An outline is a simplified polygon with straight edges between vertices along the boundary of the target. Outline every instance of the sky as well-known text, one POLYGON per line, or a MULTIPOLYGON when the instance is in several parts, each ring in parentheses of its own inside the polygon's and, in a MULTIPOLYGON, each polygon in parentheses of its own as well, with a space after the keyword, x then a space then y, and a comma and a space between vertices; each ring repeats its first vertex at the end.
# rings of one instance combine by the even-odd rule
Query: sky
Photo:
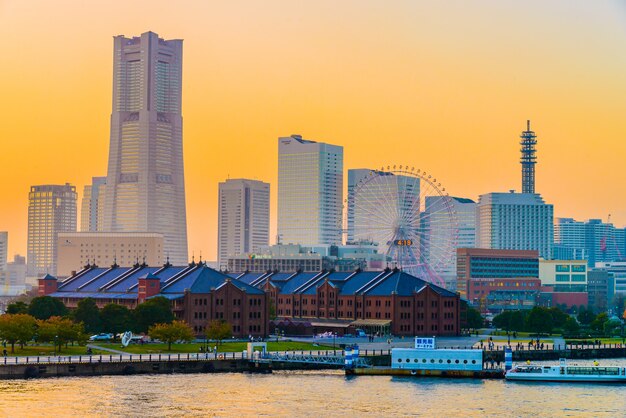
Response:
POLYGON ((9 230, 9 256, 26 253, 28 191, 31 185, 73 183, 79 191, 79 207, 83 187, 95 176, 106 175, 110 129, 113 35, 137 36, 150 30, 167 39, 183 39, 183 129, 189 253, 211 260, 216 258, 218 183, 228 178, 254 178, 271 183, 272 236, 276 223, 277 137, 293 135, 344 146, 344 168, 377 168, 393 164, 414 166, 435 175, 452 195, 477 199, 480 194, 521 188, 518 136, 529 118, 538 136, 537 192, 554 205, 555 217, 608 218, 618 226, 626 225, 626 4, 622 1, 551 0, 399 1, 166 1, 57 1, 0 0, 0 230, 9 230))

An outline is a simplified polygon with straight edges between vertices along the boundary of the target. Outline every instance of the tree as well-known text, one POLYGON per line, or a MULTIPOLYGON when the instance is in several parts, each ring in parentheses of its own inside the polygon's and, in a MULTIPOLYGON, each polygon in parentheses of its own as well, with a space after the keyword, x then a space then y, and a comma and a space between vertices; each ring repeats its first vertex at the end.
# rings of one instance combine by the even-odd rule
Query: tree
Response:
POLYGON ((568 317, 562 327, 565 334, 571 336, 577 335, 580 329, 580 326, 574 317, 568 316, 568 317))
POLYGON ((591 323, 590 326, 593 330, 600 333, 604 332, 604 327, 605 323, 609 320, 608 315, 607 313, 599 313, 591 323))
POLYGON ((76 308, 73 312, 72 315, 75 322, 82 322, 86 332, 91 334, 101 332, 102 330, 102 321, 100 315, 100 311, 95 301, 91 298, 86 298, 79 301, 76 308))
POLYGON ((0 316, 0 339, 7 341, 11 346, 11 353, 14 353, 14 345, 19 342, 22 347, 33 338, 36 330, 36 320, 31 315, 25 314, 5 314, 0 316))
POLYGON ((22 301, 15 301, 17 302, 10 303, 7 305, 6 312, 8 314, 27 314, 28 312, 28 304, 22 301))
POLYGON ((469 306, 468 305, 466 313, 467 322, 466 324, 468 329, 476 329, 480 328, 484 326, 484 319, 478 310, 477 310, 469 306))
POLYGON ((137 306, 134 311, 134 331, 139 332, 146 332, 152 325, 157 324, 171 323, 175 318, 171 310, 170 301, 166 298, 161 296, 159 297, 155 297, 137 306))
POLYGON ((503 329, 507 331, 521 331, 525 329, 525 312, 520 310, 514 311, 505 311, 493 318, 493 323, 495 327, 503 329))
POLYGON ((105 305, 100 312, 100 316, 102 323, 102 328, 105 332, 109 332, 115 335, 129 330, 132 325, 132 313, 126 306, 110 303, 105 305))
POLYGON ((579 311, 577 317, 579 323, 585 325, 590 325, 595 318, 595 316, 592 311, 591 309, 588 309, 583 306, 580 306, 579 311))
POLYGON ((209 340, 216 340, 218 347, 222 340, 232 337, 232 328, 230 324, 225 321, 221 320, 211 320, 206 329, 206 335, 209 340))
POLYGON ((45 320, 37 320, 38 329, 37 331, 38 341, 47 342, 53 342, 58 353, 62 351, 62 346, 75 341, 81 342, 85 340, 84 329, 82 323, 75 323, 68 318, 63 318, 55 316, 45 320))
POLYGON ((44 320, 54 316, 64 317, 68 314, 68 310, 61 300, 48 296, 40 296, 32 299, 29 306, 28 313, 37 319, 42 319, 44 320))
POLYGON ((553 326, 553 321, 552 316, 550 310, 542 307, 535 306, 529 313, 526 319, 526 324, 529 331, 537 333, 544 333, 551 334, 553 326))
POLYGON ((551 314, 553 327, 560 328, 562 328, 569 317, 570 316, 565 313, 565 311, 559 308, 555 307, 549 309, 549 313, 551 314))
POLYGON ((156 324, 150 327, 148 333, 150 337, 168 343, 168 351, 171 351, 171 344, 177 341, 183 341, 187 342, 193 340, 195 336, 191 327, 182 321, 172 321, 174 322, 156 324))

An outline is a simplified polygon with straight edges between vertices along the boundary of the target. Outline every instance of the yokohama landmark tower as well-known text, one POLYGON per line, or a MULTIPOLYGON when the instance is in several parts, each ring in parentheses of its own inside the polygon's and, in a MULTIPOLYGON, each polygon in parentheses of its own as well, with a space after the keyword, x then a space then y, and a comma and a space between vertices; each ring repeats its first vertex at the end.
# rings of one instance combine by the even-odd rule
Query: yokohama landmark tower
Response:
POLYGON ((520 136, 521 154, 520 162, 522 166, 522 193, 535 193, 535 176, 536 154, 536 144, 537 142, 535 132, 530 129, 530 119, 527 122, 527 130, 522 132, 520 136))
POLYGON ((113 100, 107 182, 105 187, 103 230, 110 232, 156 232, 164 235, 163 253, 173 264, 184 265, 188 262, 182 140, 181 94, 182 80, 182 40, 163 40, 156 33, 146 32, 139 37, 127 38, 123 36, 114 36, 113 100))

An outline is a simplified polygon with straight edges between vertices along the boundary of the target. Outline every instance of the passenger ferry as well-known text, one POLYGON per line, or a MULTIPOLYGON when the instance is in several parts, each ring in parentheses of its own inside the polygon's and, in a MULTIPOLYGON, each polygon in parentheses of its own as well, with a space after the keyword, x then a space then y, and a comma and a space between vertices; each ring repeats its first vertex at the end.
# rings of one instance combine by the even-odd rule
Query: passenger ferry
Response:
POLYGON ((600 367, 596 361, 593 366, 567 365, 565 359, 560 359, 560 365, 556 366, 526 365, 518 365, 506 372, 505 376, 506 380, 519 381, 569 382, 588 382, 603 383, 626 382, 626 368, 622 367, 600 367))

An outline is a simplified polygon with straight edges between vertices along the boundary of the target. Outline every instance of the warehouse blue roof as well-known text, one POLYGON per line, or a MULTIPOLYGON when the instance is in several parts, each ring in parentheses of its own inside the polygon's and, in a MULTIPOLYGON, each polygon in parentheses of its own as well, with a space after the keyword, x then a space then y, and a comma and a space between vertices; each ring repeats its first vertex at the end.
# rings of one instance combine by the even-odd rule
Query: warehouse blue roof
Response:
MULTIPOLYGON (((182 297, 187 290, 193 293, 207 293, 223 285, 228 280, 241 290, 251 294, 264 294, 263 291, 244 282, 230 277, 203 264, 192 264, 184 267, 177 266, 149 267, 145 266, 100 268, 96 267, 91 267, 87 270, 82 271, 64 281, 51 296, 63 298, 126 299, 137 299, 138 280, 145 277, 158 278, 161 284, 161 292, 157 296, 163 296, 169 299, 176 299, 182 297)), ((250 274, 249 281, 261 276, 261 274, 250 274)))

